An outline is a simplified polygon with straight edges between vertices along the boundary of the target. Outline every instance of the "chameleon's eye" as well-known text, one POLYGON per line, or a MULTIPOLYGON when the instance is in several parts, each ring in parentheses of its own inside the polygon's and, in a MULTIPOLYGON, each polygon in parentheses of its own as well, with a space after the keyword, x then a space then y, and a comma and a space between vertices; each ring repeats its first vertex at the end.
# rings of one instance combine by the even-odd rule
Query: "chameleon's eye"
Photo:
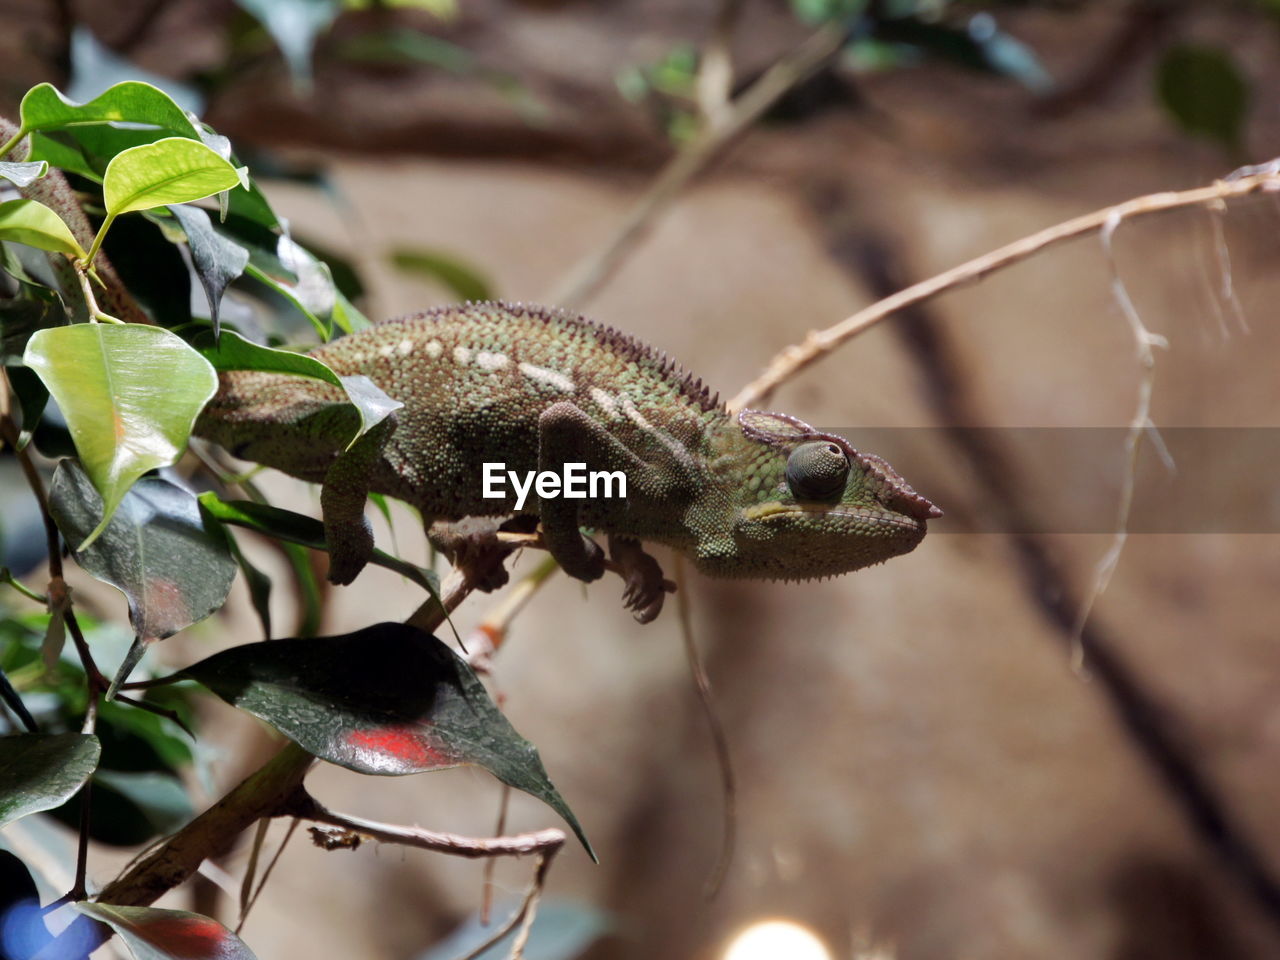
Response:
POLYGON ((801 444, 789 456, 786 468, 786 479, 793 495, 800 500, 829 500, 839 496, 843 492, 850 468, 847 456, 838 445, 829 441, 816 441, 801 444))

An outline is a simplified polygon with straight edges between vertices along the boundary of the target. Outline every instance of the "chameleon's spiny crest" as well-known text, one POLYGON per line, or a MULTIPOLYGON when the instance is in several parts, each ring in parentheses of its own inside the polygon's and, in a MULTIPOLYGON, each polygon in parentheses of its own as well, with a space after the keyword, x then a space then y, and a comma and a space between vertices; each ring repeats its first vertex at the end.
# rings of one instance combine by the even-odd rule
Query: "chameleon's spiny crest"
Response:
MULTIPOLYGON (((195 431, 242 456, 323 485, 322 502, 335 582, 351 582, 367 560, 373 544, 363 513, 369 491, 394 496, 415 506, 431 522, 522 515, 540 524, 545 544, 568 574, 588 582, 603 574, 603 552, 579 528, 607 533, 612 556, 627 578, 626 601, 643 621, 656 616, 663 599, 662 572, 637 542, 656 541, 688 554, 702 571, 718 576, 800 580, 844 573, 911 551, 939 512, 880 459, 785 414, 746 410, 731 416, 707 387, 668 356, 621 332, 559 309, 496 302, 445 307, 385 322, 312 351, 341 376, 362 375, 404 406, 347 451, 356 416, 335 386, 304 378, 244 371, 222 373, 219 393, 202 414, 195 431), (515 474, 558 473, 569 463, 584 463, 588 470, 625 475, 626 497, 570 500, 540 491, 520 501, 513 495, 484 496, 482 475, 496 461, 515 474)), ((478 574, 497 540, 471 545, 436 527, 434 538, 485 589, 501 583, 506 573, 478 574)))

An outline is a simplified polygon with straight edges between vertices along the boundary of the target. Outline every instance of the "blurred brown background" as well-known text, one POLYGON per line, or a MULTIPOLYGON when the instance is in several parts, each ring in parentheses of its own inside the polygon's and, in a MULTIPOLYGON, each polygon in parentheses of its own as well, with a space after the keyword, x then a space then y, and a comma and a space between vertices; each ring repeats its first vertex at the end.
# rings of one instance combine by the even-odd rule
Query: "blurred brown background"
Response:
MULTIPOLYGON (((1075 498, 1112 506, 1120 490, 1122 455, 1061 469, 941 436, 905 475, 950 514, 914 554, 832 582, 793 584, 712 582, 686 571, 696 631, 730 738, 738 785, 737 852, 718 898, 701 893, 717 857, 723 808, 711 744, 685 665, 676 610, 641 628, 618 605, 618 584, 554 580, 518 619, 496 666, 510 719, 534 743, 601 853, 601 866, 568 849, 552 870, 548 896, 608 910, 617 928, 585 957, 718 959, 736 930, 769 916, 809 925, 839 958, 1236 958, 1280 956, 1280 652, 1280 561, 1274 536, 1211 533, 1132 536, 1087 629, 1081 666, 1068 635, 1110 536, 982 532, 1075 498)), ((727 396, 749 381, 776 350, 896 289, 1057 221, 1140 194, 1195 186, 1280 152, 1279 29, 1262 3, 1140 2, 936 5, 951 23, 992 12, 1057 83, 1052 91, 932 60, 877 72, 830 64, 705 170, 662 214, 583 309, 669 351, 727 396), (1243 139, 1235 152, 1179 129, 1152 92, 1158 62, 1175 44, 1227 51, 1253 91, 1243 139)), ((395 248, 442 250, 481 271, 504 298, 542 301, 609 239, 674 149, 662 96, 630 103, 616 84, 619 72, 709 42, 720 7, 713 3, 460 0, 451 17, 417 10, 347 12, 318 43, 313 90, 298 88, 271 44, 235 46, 243 15, 231 2, 0 0, 0 113, 38 80, 66 83, 69 28, 82 23, 107 47, 157 75, 207 83, 205 119, 242 149, 324 173, 331 190, 280 179, 264 186, 295 231, 353 259, 370 286, 366 311, 379 318, 450 301, 449 290, 391 267, 395 248), (472 59, 459 69, 359 57, 360 38, 392 28, 449 41, 472 59)), ((1124 427, 1133 415, 1141 372, 1099 240, 1088 236, 881 325, 790 382, 770 404, 818 425, 1124 427)), ((1152 418, 1164 427, 1277 426, 1278 207, 1265 196, 1233 203, 1223 220, 1194 209, 1121 225, 1114 259, 1145 323, 1171 343, 1158 357, 1152 418), (1223 293, 1221 243, 1247 330, 1223 293)), ((479 866, 392 847, 326 854, 295 839, 244 932, 260 957, 416 958, 478 906, 479 866)), ((492 833, 500 795, 488 777, 468 771, 375 781, 326 766, 309 781, 324 802, 362 816, 476 835, 492 833)), ((747 83, 812 30, 777 0, 745 0, 730 45, 735 76, 747 83)), ((411 589, 380 569, 335 596, 328 628, 337 631, 413 610, 411 589)), ((227 751, 214 769, 228 783, 252 767, 265 735, 225 709, 227 751)), ((241 613, 165 650, 174 662, 254 635, 241 613)), ((1275 491, 1277 463, 1225 463, 1220 496, 1275 491)), ((515 798, 508 829, 548 826, 546 808, 515 798)), ((460 611, 459 628, 473 624, 493 601, 477 594, 460 611)), ((419 558, 424 548, 407 520, 397 525, 400 549, 419 558)), ((503 890, 523 889, 527 863, 499 870, 503 890)), ((316 505, 299 485, 299 510, 316 505)))

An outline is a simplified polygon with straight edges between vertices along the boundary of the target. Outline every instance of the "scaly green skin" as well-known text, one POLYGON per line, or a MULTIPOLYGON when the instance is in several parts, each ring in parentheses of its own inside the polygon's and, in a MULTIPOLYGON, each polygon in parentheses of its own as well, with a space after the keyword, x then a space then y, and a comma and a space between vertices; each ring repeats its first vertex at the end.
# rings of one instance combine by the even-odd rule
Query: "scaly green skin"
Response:
MULTIPOLYGON (((403 407, 344 454, 357 420, 339 389, 316 380, 247 371, 223 372, 219 392, 198 421, 195 432, 245 458, 324 485, 322 502, 337 582, 350 582, 369 555, 362 510, 368 491, 397 497, 417 507, 427 520, 513 515, 516 501, 481 498, 482 463, 501 460, 512 471, 555 470, 567 462, 585 462, 588 470, 623 470, 628 478, 626 499, 539 499, 531 492, 522 512, 540 518, 545 543, 569 574, 587 581, 602 573, 600 549, 578 533, 581 526, 610 534, 617 559, 632 540, 664 543, 690 556, 701 570, 717 576, 799 580, 847 572, 911 551, 938 510, 909 488, 882 460, 857 453, 840 437, 823 434, 788 416, 748 410, 732 416, 701 385, 664 356, 623 334, 566 313, 531 306, 490 303, 450 307, 383 323, 318 348, 311 353, 341 375, 364 375, 403 407), (802 444, 825 446, 820 454, 848 464, 847 482, 823 499, 796 497, 787 478, 788 457, 802 444)), ((661 605, 650 578, 638 606, 661 605)))

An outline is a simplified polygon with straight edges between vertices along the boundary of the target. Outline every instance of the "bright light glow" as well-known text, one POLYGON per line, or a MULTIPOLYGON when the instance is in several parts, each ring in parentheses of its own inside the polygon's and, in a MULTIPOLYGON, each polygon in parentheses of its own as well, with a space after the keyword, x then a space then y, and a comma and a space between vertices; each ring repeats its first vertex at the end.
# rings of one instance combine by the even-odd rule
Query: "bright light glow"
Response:
POLYGON ((724 960, 814 960, 832 960, 832 955, 825 945, 808 929, 794 922, 786 920, 769 920, 755 923, 745 929, 732 940, 724 955, 724 960))

